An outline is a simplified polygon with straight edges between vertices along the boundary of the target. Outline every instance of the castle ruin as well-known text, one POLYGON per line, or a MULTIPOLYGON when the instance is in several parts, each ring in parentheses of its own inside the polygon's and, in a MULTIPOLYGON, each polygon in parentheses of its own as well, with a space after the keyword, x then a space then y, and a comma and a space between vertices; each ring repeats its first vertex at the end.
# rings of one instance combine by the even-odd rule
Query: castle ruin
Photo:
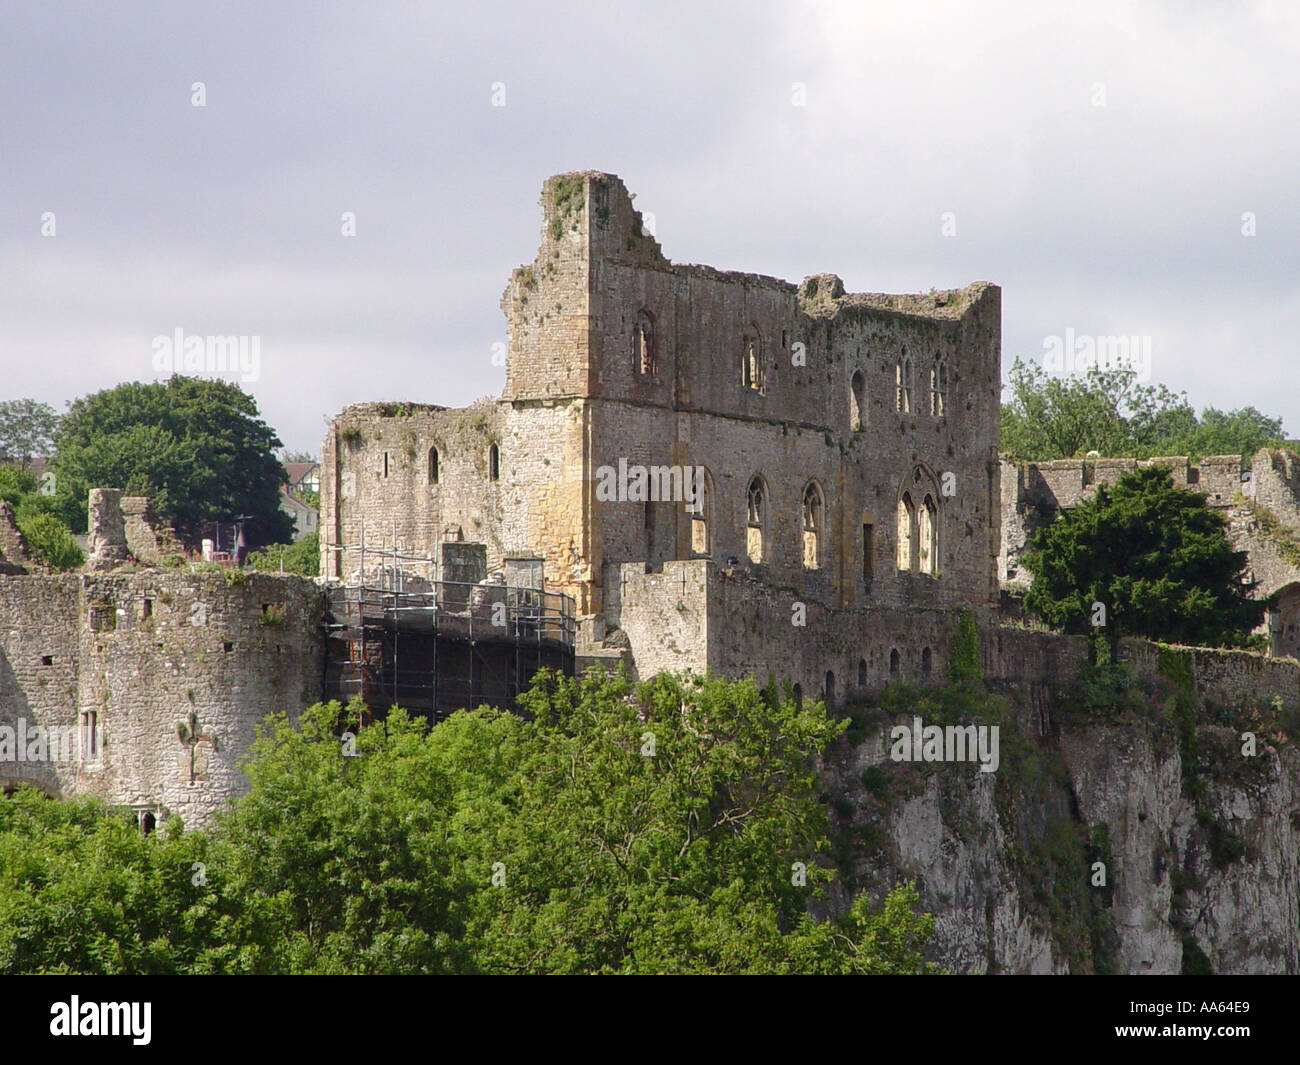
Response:
MULTIPOLYGON (((849 294, 833 274, 810 276, 800 283, 667 261, 617 176, 585 171, 552 177, 544 186, 541 243, 533 263, 515 270, 501 300, 509 334, 503 397, 458 410, 403 403, 355 405, 339 414, 323 443, 321 497, 322 572, 353 583, 381 579, 362 570, 362 543, 387 544, 392 552, 439 561, 448 543, 481 543, 489 572, 520 558, 541 559, 546 587, 573 597, 578 615, 578 663, 626 661, 636 676, 683 669, 788 678, 808 695, 881 686, 886 680, 942 673, 952 608, 986 611, 996 602, 999 506, 1000 289, 988 283, 927 295, 849 294)), ((428 575, 413 564, 406 581, 428 575)))

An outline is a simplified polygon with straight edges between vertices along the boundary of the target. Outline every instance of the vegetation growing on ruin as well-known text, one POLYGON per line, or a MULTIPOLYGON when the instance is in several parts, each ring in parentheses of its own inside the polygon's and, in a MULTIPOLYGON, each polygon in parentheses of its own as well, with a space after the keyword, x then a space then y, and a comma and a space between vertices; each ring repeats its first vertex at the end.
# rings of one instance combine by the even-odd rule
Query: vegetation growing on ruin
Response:
MULTIPOLYGON (((0 499, 13 506, 15 526, 22 535, 27 550, 34 561, 56 572, 61 572, 80 566, 84 561, 84 554, 76 542, 67 524, 59 515, 59 507, 53 498, 40 492, 35 478, 30 472, 13 465, 0 465, 0 499)), ((20 559, 9 559, 8 562, 19 563, 20 559)))
POLYGON ((1291 566, 1300 567, 1300 537, 1295 530, 1281 522, 1269 508, 1252 500, 1247 500, 1239 496, 1233 501, 1240 506, 1245 506, 1258 524, 1261 535, 1273 544, 1281 558, 1291 566))
POLYGON ((558 241, 563 235, 570 216, 579 214, 584 208, 585 194, 583 178, 579 175, 569 174, 556 177, 551 183, 551 193, 554 209, 550 223, 550 235, 552 240, 558 241))

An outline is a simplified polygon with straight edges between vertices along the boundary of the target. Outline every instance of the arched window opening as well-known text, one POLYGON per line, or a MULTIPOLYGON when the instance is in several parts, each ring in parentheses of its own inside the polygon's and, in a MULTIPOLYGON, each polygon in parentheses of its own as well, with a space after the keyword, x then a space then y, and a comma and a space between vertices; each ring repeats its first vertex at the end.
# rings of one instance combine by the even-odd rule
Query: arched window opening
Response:
POLYGON ((764 368, 760 336, 757 329, 750 329, 743 334, 741 359, 742 365, 742 386, 762 393, 765 389, 764 368))
POLYGON ((428 458, 428 482, 435 485, 439 483, 440 471, 440 457, 436 446, 429 449, 428 458))
POLYGON ((943 417, 945 412, 946 386, 946 367, 942 361, 936 361, 930 372, 930 414, 935 417, 943 417))
POLYGON ((927 493, 917 514, 918 522, 917 538, 918 542, 918 567, 920 572, 932 576, 938 575, 937 555, 937 534, 936 509, 933 497, 927 493))
POLYGON ((912 544, 915 522, 915 509, 909 493, 904 492, 898 503, 897 516, 897 568, 901 571, 910 571, 912 567, 912 544))
POLYGON ((747 513, 746 548, 749 559, 756 564, 765 562, 765 550, 767 509, 766 490, 761 478, 755 477, 750 483, 747 493, 747 513))
POLYGON ((850 399, 850 429, 854 432, 860 432, 865 428, 866 420, 865 378, 861 370, 856 370, 851 378, 850 399))
POLYGON ((895 366, 896 388, 896 410, 903 413, 910 413, 912 409, 912 363, 911 358, 905 350, 895 366))
POLYGON ((634 370, 639 376, 656 376, 659 371, 658 357, 653 317, 643 309, 639 314, 633 330, 633 358, 634 370))
POLYGON ((833 671, 828 670, 825 675, 825 702, 828 710, 832 708, 835 704, 835 677, 833 671))
POLYGON ((793 687, 793 696, 796 708, 801 708, 803 701, 802 685, 797 683, 793 687))
POLYGON ((864 658, 859 660, 858 669, 858 689, 864 689, 867 685, 867 663, 864 658))
POLYGON ((921 669, 923 674, 927 674, 931 673, 932 659, 931 649, 927 647, 922 648, 921 663, 921 669))
POLYGON ((890 653, 890 664, 889 668, 891 675, 898 675, 900 672, 900 655, 898 649, 892 649, 890 653))
POLYGON ((500 474, 500 452, 499 447, 496 443, 492 443, 489 448, 488 457, 488 465, 489 479, 493 481, 499 480, 500 474))
POLYGON ((688 512, 691 518, 691 552, 696 555, 707 555, 711 553, 710 534, 710 524, 712 513, 712 485, 707 471, 700 466, 693 469, 689 468, 684 472, 693 480, 694 496, 693 502, 688 502, 688 512))
POLYGON ((814 569, 820 567, 820 533, 823 526, 824 512, 824 504, 821 492, 815 482, 810 482, 805 489, 802 508, 803 548, 803 564, 805 568, 814 569))

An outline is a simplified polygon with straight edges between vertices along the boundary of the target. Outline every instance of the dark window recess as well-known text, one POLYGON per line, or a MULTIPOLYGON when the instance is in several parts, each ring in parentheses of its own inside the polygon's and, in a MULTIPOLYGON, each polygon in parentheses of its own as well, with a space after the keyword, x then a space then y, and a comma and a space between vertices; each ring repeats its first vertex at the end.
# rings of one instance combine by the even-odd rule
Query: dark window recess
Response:
POLYGON ((223 642, 223 652, 228 653, 233 652, 233 643, 229 642, 223 642))
POLYGON ((49 666, 53 665, 54 659, 52 655, 45 655, 41 657, 41 664, 44 666, 49 666))
POLYGON ((153 613, 153 600, 149 598, 145 598, 143 601, 142 612, 142 617, 145 618, 151 617, 153 613))

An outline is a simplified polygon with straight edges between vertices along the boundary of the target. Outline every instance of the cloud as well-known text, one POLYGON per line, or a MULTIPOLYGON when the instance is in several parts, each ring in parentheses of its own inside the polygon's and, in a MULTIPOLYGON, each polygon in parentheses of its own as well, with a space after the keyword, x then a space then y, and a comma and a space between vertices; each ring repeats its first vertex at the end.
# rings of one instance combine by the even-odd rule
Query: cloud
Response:
POLYGON ((455 405, 501 388, 490 345, 505 335, 498 299, 513 266, 532 259, 541 225, 537 196, 547 174, 589 166, 619 173, 649 212, 669 257, 791 278, 832 269, 854 290, 921 290, 992 279, 1004 287, 1004 359, 1040 352, 1043 337, 1065 330, 1152 335, 1155 376, 1201 405, 1254 405, 1300 427, 1300 399, 1274 386, 1290 365, 1300 230, 1292 203, 1300 140, 1286 105, 1300 90, 1300 18, 1283 2, 1233 7, 1100 2, 1066 11, 1035 3, 889 5, 796 0, 762 3, 403 5, 38 5, 9 16, 0 46, 0 149, 9 177, 0 241, 0 361, 10 392, 56 403, 147 373, 148 341, 162 331, 261 334, 265 374, 251 391, 290 447, 316 448, 325 416, 356 400, 400 397, 455 405), (40 215, 56 212, 58 236, 40 236, 40 215), (193 82, 206 83, 207 107, 189 106, 193 82), (340 235, 342 213, 356 214, 357 237, 340 235), (1241 236, 1242 213, 1255 212, 1257 236, 1241 236), (956 216, 957 236, 940 235, 943 212, 956 216), (505 85, 506 107, 491 106, 493 84, 505 85))

